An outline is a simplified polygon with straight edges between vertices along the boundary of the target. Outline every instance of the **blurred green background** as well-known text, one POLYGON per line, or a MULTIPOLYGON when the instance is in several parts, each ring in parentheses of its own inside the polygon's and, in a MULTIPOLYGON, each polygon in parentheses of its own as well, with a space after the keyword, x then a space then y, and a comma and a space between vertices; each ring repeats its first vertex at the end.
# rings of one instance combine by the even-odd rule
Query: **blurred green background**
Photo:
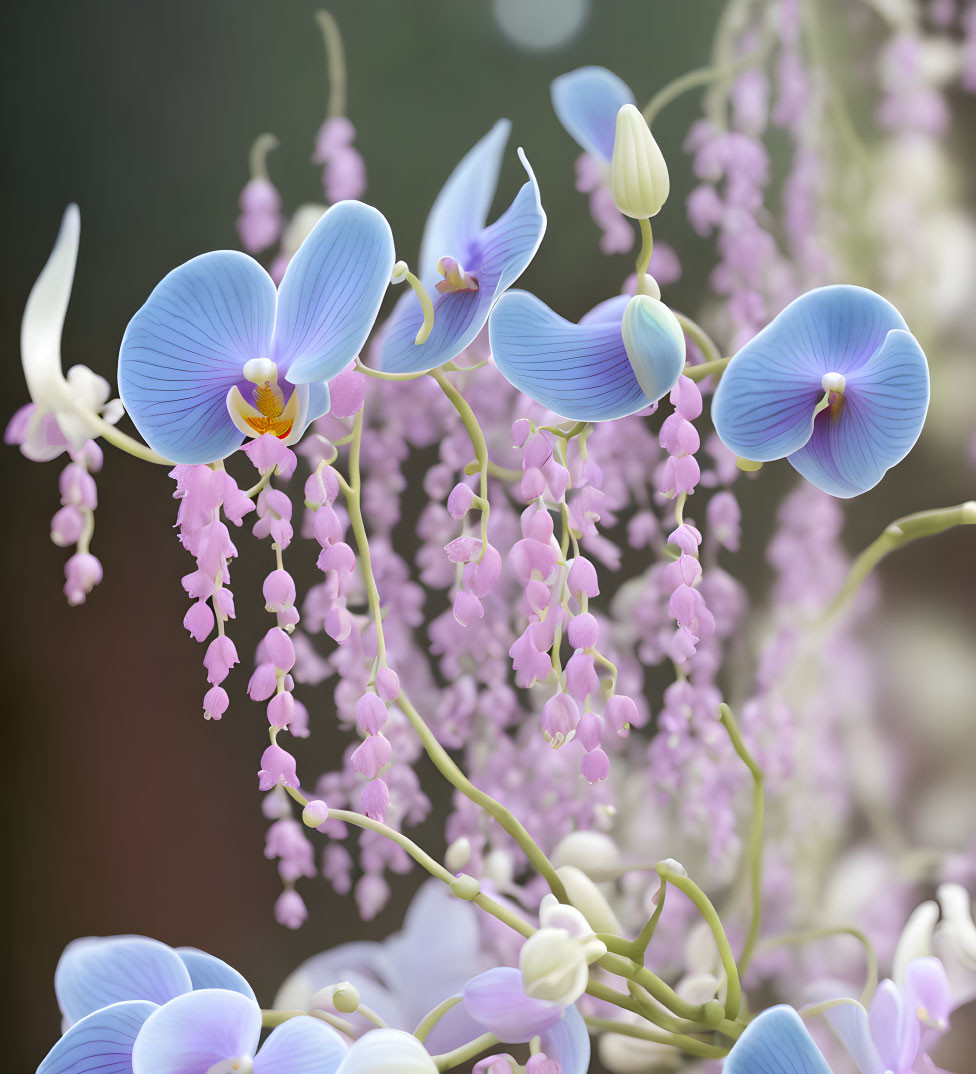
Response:
MULTIPOLYGON (((275 925, 270 910, 280 887, 274 867, 262 859, 264 822, 252 776, 265 734, 263 715, 239 699, 219 725, 201 720, 202 651, 180 627, 186 604, 179 580, 190 565, 172 530, 176 510, 166 474, 107 452, 93 547, 105 565, 105 579, 82 609, 68 609, 61 594, 63 552, 48 542, 48 521, 57 506, 57 464, 33 465, 6 448, 4 542, 6 757, 8 979, 14 984, 5 1007, 17 1029, 5 1041, 5 1068, 31 1071, 59 1031, 51 977, 62 945, 78 935, 132 932, 205 948, 237 965, 267 1003, 285 974, 307 955, 346 938, 382 935, 398 925, 415 877, 399 881, 390 908, 372 925, 361 925, 352 902, 334 897, 323 882, 303 886, 312 917, 294 934, 275 925)), ((26 296, 51 247, 64 205, 76 200, 82 208, 81 252, 63 343, 65 366, 81 361, 113 381, 118 345, 127 321, 166 271, 201 251, 238 245, 233 223, 251 141, 266 129, 281 139, 269 165, 287 208, 321 199, 318 168, 308 161, 327 100, 327 71, 311 2, 101 0, 97 3, 19 4, 7 10, 1 44, 4 235, 0 319, 6 373, 2 421, 26 399, 19 363, 18 327, 26 296)), ((428 206, 454 164, 500 115, 515 120, 512 150, 502 176, 500 202, 522 181, 513 146, 523 145, 540 179, 550 230, 524 284, 570 317, 617 291, 630 262, 601 256, 583 197, 573 189, 574 145, 553 116, 547 87, 554 76, 587 62, 611 66, 644 98, 675 76, 707 61, 719 0, 580 2, 584 21, 569 41, 544 51, 520 48, 500 30, 493 3, 468 0, 336 0, 331 7, 346 37, 349 110, 370 175, 366 197, 390 219, 401 256, 413 260, 428 206)), ((680 250, 685 275, 667 296, 678 307, 694 311, 704 295, 712 245, 691 233, 681 207, 692 180, 680 142, 700 108, 694 93, 671 105, 654 128, 671 166, 674 193, 654 232, 680 250)), ((971 496, 972 474, 964 460, 939 463, 923 444, 894 480, 851 507, 851 547, 861 546, 895 515, 971 496)), ((911 548, 884 572, 893 593, 925 594, 972 621, 973 542, 954 533, 933 549, 911 548)), ((745 539, 763 540, 773 501, 791 480, 784 468, 744 490, 744 508, 757 518, 745 539)), ((243 558, 234 589, 256 591, 259 567, 243 558)), ((246 665, 254 640, 240 625, 234 633, 246 665)), ((242 695, 248 672, 238 668, 227 685, 242 695)), ((758 543, 750 569, 762 569, 758 543)))

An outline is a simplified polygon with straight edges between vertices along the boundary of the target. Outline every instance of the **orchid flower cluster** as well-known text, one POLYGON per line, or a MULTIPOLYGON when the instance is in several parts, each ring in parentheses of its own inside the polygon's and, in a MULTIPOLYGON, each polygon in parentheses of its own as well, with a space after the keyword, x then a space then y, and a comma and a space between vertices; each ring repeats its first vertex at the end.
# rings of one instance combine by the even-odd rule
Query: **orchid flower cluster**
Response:
MULTIPOLYGON (((551 85, 555 115, 582 151, 575 174, 608 255, 639 248, 634 273, 575 322, 516 285, 546 237, 544 199, 528 152, 516 151, 525 179, 491 215, 512 128, 504 118, 476 141, 436 195, 412 270, 380 210, 361 201, 368 177, 346 109, 341 40, 331 15, 319 14, 333 78, 329 113, 314 144, 326 200, 285 214, 268 169, 274 138, 258 138, 239 206, 240 251, 206 252, 167 273, 121 333, 117 390, 82 365, 62 373, 61 334, 80 240, 80 211, 71 205, 24 311, 21 352, 31 401, 12 417, 5 437, 34 462, 67 456, 51 540, 67 549, 65 597, 81 605, 103 577, 92 547, 102 442, 169 473, 187 565, 185 630, 202 648, 201 709, 207 720, 267 720, 268 743, 253 765, 268 824, 265 852, 283 881, 273 914, 282 926, 299 928, 328 885, 372 919, 391 897, 391 877, 420 867, 426 874, 400 932, 381 943, 350 943, 308 958, 264 1008, 240 973, 210 954, 129 935, 70 943, 54 975, 64 1029, 37 1074, 381 1074, 425 1074, 463 1068, 482 1074, 585 1074, 593 1053, 614 1074, 664 1069, 798 1074, 927 1072, 954 1010, 976 995, 976 933, 967 886, 976 882, 976 842, 912 871, 850 835, 855 819, 879 815, 850 775, 849 751, 880 748, 878 703, 864 636, 877 595, 871 569, 902 544, 976 522, 976 502, 906 514, 852 562, 840 541, 844 502, 873 488, 913 450, 929 410, 929 364, 908 317, 872 287, 889 238, 841 222, 829 189, 879 181, 827 69, 814 7, 795 0, 733 1, 719 26, 713 64, 659 90, 642 112, 629 86, 600 66, 569 71, 551 85), (689 223, 717 249, 698 321, 665 301, 681 262, 651 231, 675 209, 667 160, 651 129, 664 106, 696 86, 706 89, 705 112, 686 137, 696 184, 686 198, 689 223), (785 466, 799 475, 776 513, 766 605, 731 573, 743 539, 739 488, 785 466), (453 791, 441 847, 423 847, 411 835, 433 809, 415 766, 425 756, 453 791), (349 743, 331 769, 311 777, 317 729, 336 722, 349 743), (236 591, 233 564, 242 545, 267 566, 260 595, 236 591), (252 656, 233 641, 236 615, 264 616, 264 636, 252 656), (775 180, 766 135, 789 143, 789 169, 775 180), (911 911, 921 887, 938 893, 911 911), (140 438, 117 428, 126 414, 140 438)), ((976 7, 942 2, 927 24, 909 2, 880 5, 889 35, 879 54, 878 135, 942 132, 952 80, 976 90, 976 7)))

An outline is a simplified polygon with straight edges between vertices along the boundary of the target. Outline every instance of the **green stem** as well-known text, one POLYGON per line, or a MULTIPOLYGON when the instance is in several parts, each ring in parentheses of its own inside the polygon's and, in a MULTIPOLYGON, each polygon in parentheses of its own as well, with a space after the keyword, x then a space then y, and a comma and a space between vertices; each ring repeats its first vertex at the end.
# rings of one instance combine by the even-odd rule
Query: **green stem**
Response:
POLYGON ((267 158, 268 153, 278 148, 279 143, 277 138, 271 133, 263 133, 257 137, 252 145, 249 155, 249 171, 251 178, 258 178, 268 181, 267 158))
POLYGON ((321 1010, 316 1009, 311 1011, 299 1010, 262 1010, 262 1026, 266 1028, 274 1028, 295 1017, 311 1016, 323 1021, 351 1038, 355 1038, 356 1030, 352 1023, 321 1010))
POLYGON ((397 703, 416 731, 428 755, 440 772, 453 786, 495 819, 520 847, 533 867, 547 882, 552 892, 560 902, 569 902, 565 889, 552 864, 521 823, 506 807, 473 784, 445 750, 403 690, 401 690, 397 703))
POLYGON ((341 34, 335 19, 329 11, 317 11, 315 17, 321 29, 327 58, 329 85, 328 117, 345 116, 347 107, 346 92, 346 64, 341 34))
POLYGON ((643 289, 645 276, 647 273, 653 250, 653 235, 650 220, 642 217, 639 221, 642 241, 641 249, 636 261, 637 285, 639 294, 645 293, 643 289))
MULTIPOLYGON (((694 366, 690 368, 701 370, 707 365, 713 365, 709 372, 724 370, 724 365, 719 368, 718 363, 723 361, 721 352, 708 333, 696 322, 686 315, 672 310, 682 330, 696 345, 702 353, 706 361, 703 365, 694 366)), ((726 366, 730 359, 724 359, 726 366)), ((708 374, 700 374, 696 379, 708 374)))
POLYGON ((114 446, 139 459, 159 465, 174 466, 173 462, 158 454, 150 448, 105 421, 102 417, 86 407, 76 404, 75 409, 80 417, 91 426, 96 433, 114 446))
POLYGON ((705 1058, 721 1058, 727 1054, 728 1049, 707 1044, 687 1035, 661 1032, 657 1032, 640 1026, 617 1022, 611 1019, 595 1017, 588 1017, 584 1020, 590 1028, 643 1040, 672 1046, 689 1054, 705 1058))
POLYGON ((727 367, 732 357, 727 357, 696 364, 686 364, 683 375, 696 382, 703 380, 708 376, 713 374, 720 375, 727 367))
POLYGON ((844 935, 852 936, 864 947, 866 964, 865 984, 860 1002, 865 1006, 869 1006, 877 986, 878 978, 878 961, 875 949, 865 934, 857 928, 840 926, 808 930, 771 938, 763 943, 763 949, 767 950, 777 946, 789 945, 794 946, 844 935))
POLYGON ((664 907, 667 884, 662 879, 659 890, 657 906, 638 935, 629 946, 631 950, 627 953, 638 962, 643 962, 644 955, 653 937, 664 907))
POLYGON ((728 734, 736 753, 752 774, 754 784, 753 807, 746 852, 752 899, 752 911, 746 940, 738 962, 738 971, 740 978, 746 973, 760 935, 762 919, 762 882, 764 811, 764 774, 745 744, 733 713, 727 704, 721 703, 719 707, 719 717, 728 734))
POLYGON ((486 1033, 465 1045, 455 1049, 451 1052, 432 1057, 439 1071, 446 1071, 462 1063, 474 1058, 500 1042, 493 1034, 486 1033))
POLYGON ((664 865, 660 863, 657 868, 658 875, 683 892, 693 903, 710 928, 717 944, 721 961, 727 978, 727 988, 725 1008, 727 1017, 733 1021, 738 1015, 742 1000, 741 987, 736 962, 720 919, 713 905, 701 889, 688 877, 674 872, 664 865))
POLYGON ((394 382, 415 380, 425 375, 427 372, 413 373, 389 373, 373 369, 365 365, 358 358, 355 366, 356 370, 370 377, 381 380, 394 382))
POLYGON ((422 1043, 439 1020, 452 1009, 463 1001, 463 996, 455 995, 444 1000, 430 1011, 422 1020, 415 1030, 413 1035, 422 1043))
POLYGON ((824 619, 828 620, 844 608, 867 576, 881 560, 891 552, 919 538, 936 535, 961 525, 976 525, 976 501, 968 501, 955 506, 919 512, 902 517, 890 524, 879 537, 860 554, 853 564, 844 584, 824 614, 824 619))

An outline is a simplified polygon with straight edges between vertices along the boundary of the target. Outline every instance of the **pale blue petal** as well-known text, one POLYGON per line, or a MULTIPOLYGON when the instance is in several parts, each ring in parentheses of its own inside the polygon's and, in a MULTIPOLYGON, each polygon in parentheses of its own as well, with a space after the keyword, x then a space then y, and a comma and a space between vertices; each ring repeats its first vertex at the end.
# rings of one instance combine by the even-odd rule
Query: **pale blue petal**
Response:
POLYGON ((437 1068, 424 1046, 412 1034, 399 1030, 386 1028, 372 1030, 356 1041, 338 1068, 338 1074, 437 1074, 437 1068))
POLYGON ((236 992, 216 989, 202 989, 180 996, 159 1008, 148 1017, 136 1039, 132 1055, 133 1074, 202 1074, 218 1062, 241 1056, 253 1056, 257 1049, 262 1023, 261 1011, 256 1002, 236 992))
POLYGON ((275 313, 276 291, 272 280, 258 263, 241 252, 219 251, 198 256, 166 275, 129 323, 121 343, 118 376, 121 399, 138 430, 153 450, 177 463, 206 463, 224 458, 241 444, 243 437, 230 418, 226 404, 227 392, 235 385, 247 387, 242 375, 243 365, 250 359, 269 356, 275 313))
POLYGON ((463 1004, 473 1019, 485 1030, 492 1033, 503 1043, 519 1043, 528 1041, 562 1019, 563 1007, 528 997, 523 990, 521 972, 515 967, 496 967, 476 976, 466 983, 463 994, 463 1004))
POLYGON ((657 401, 674 388, 683 372, 685 365, 686 350, 684 334, 674 314, 659 300, 646 295, 636 295, 625 306, 622 324, 622 336, 635 376, 645 395, 652 401, 657 401))
POLYGON ((472 241, 484 227, 496 190, 503 156, 511 128, 510 120, 500 119, 492 128, 463 158, 440 191, 427 218, 421 243, 417 274, 427 287, 432 287, 438 278, 436 266, 441 257, 449 255, 464 265, 470 264, 469 252, 472 241))
POLYGON ((53 1047, 37 1069, 37 1074, 132 1074, 131 1054, 135 1038, 146 1019, 157 1008, 156 1004, 140 1000, 112 1004, 87 1016, 70 1028, 53 1047))
POLYGON ((322 1021, 308 1016, 301 1016, 290 1019, 275 1029, 261 1047, 253 1063, 254 1074, 333 1074, 348 1051, 348 1047, 336 1031, 322 1021))
POLYGON ((830 1026, 848 1050, 856 1065, 860 1074, 884 1074, 885 1067, 872 1040, 867 1012, 861 1004, 854 1000, 829 1007, 824 1011, 824 1016, 830 1026))
POLYGON ((522 392, 554 413, 573 420, 598 421, 613 419, 641 410, 651 402, 639 386, 624 345, 619 321, 574 324, 557 315, 536 297, 526 292, 516 291, 503 296, 496 305, 489 323, 489 338, 495 364, 506 379, 522 392))
POLYGON ((424 319, 416 296, 408 295, 396 308, 385 331, 380 357, 382 368, 390 372, 419 372, 432 369, 451 361, 473 342, 483 328, 496 301, 518 278, 531 262, 544 234, 546 222, 535 177, 521 149, 519 154, 529 178, 504 214, 494 223, 477 234, 472 241, 472 252, 464 267, 478 272, 479 290, 434 295, 434 324, 429 338, 419 346, 413 342, 424 319))
POLYGON ((331 403, 329 387, 327 382, 322 381, 309 383, 309 397, 307 421, 310 423, 329 412, 331 403))
POLYGON ((813 409, 823 396, 822 377, 829 372, 842 373, 848 380, 878 352, 891 329, 905 329, 903 318, 889 302, 868 289, 847 285, 821 287, 798 297, 733 357, 721 380, 712 400, 712 415, 717 434, 732 452, 760 463, 782 458, 799 450, 811 437, 813 409))
POLYGON ((590 310, 580 319, 579 324, 598 324, 613 323, 620 324, 625 310, 632 296, 627 294, 617 295, 598 304, 590 310))
POLYGON ((359 354, 372 328, 390 280, 395 257, 392 233, 384 216, 377 209, 357 201, 348 200, 337 203, 322 216, 290 262, 280 285, 272 356, 292 384, 330 380, 359 354))
POLYGON ((541 1034, 541 1048, 548 1058, 560 1062, 562 1074, 588 1074, 591 1053, 591 1044, 584 1020, 576 1006, 566 1009, 564 1018, 541 1034))
POLYGON ((140 999, 162 1004, 192 989, 190 974, 178 954, 166 945, 146 937, 120 937, 90 937, 73 941, 65 949, 56 967, 54 985, 60 1008, 67 1022, 74 1022, 99 1009, 120 1001, 140 999))
POLYGON ((781 1005, 767 1009, 749 1024, 724 1061, 723 1074, 812 1074, 831 1074, 830 1069, 796 1011, 790 1007, 781 1005))
POLYGON ((216 957, 195 948, 183 947, 175 950, 185 965, 190 975, 193 989, 216 988, 238 992, 256 1001, 254 992, 244 977, 235 969, 216 957))
POLYGON ((915 444, 922 430, 929 400, 929 376, 925 356, 916 340, 908 331, 896 329, 889 332, 877 352, 865 365, 848 373, 844 407, 835 421, 826 410, 816 418, 812 435, 804 447, 789 456, 789 461, 805 478, 832 495, 845 498, 864 493, 877 484, 888 469, 902 460, 915 444))
POLYGON ((571 137, 588 153, 609 164, 612 157, 617 114, 624 104, 636 104, 632 91, 620 78, 605 68, 597 66, 587 66, 557 77, 551 84, 552 103, 558 118, 571 137))

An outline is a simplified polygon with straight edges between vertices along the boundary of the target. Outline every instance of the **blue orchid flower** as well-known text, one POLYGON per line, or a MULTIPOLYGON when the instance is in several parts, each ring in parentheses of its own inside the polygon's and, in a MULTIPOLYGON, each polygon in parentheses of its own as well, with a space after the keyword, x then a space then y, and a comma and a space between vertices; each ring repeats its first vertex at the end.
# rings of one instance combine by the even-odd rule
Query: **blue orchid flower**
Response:
POLYGON ((712 417, 719 437, 727 447, 742 458, 761 463, 784 458, 809 481, 836 497, 849 498, 875 487, 888 469, 906 457, 920 435, 929 402, 929 377, 925 355, 896 309, 877 293, 856 286, 836 285, 812 290, 794 301, 731 359, 712 401, 712 417))
POLYGON ((663 303, 647 295, 619 296, 598 305, 575 324, 562 318, 533 295, 515 290, 500 298, 489 321, 490 345, 495 364, 506 379, 525 394, 554 413, 577 421, 605 421, 639 411, 665 395, 678 381, 685 364, 685 338, 675 317, 663 303))
POLYGON ((344 201, 327 210, 290 262, 279 289, 258 262, 241 252, 219 251, 200 255, 166 275, 128 325, 121 346, 118 374, 121 398, 139 432, 156 452, 177 463, 209 463, 226 457, 248 437, 269 433, 293 444, 310 422, 329 410, 328 381, 358 355, 374 323, 394 265, 394 243, 388 223, 377 210, 360 202, 344 201))
POLYGON ((605 68, 597 66, 585 66, 558 77, 551 83, 551 98, 557 117, 570 135, 585 152, 609 167, 612 158, 618 111, 626 104, 636 105, 634 93, 620 78, 605 68))
POLYGON ((490 226, 485 223, 496 190, 501 161, 512 124, 502 119, 464 157, 438 195, 425 226, 418 265, 418 276, 429 294, 433 295, 433 327, 427 340, 417 345, 414 340, 425 319, 419 301, 413 293, 402 296, 387 324, 379 358, 385 372, 425 372, 452 360, 474 341, 484 327, 493 305, 527 268, 540 244, 547 224, 535 175, 521 149, 517 152, 529 178, 506 211, 490 226))
POLYGON ((783 1074, 788 1071, 792 1074, 832 1074, 830 1069, 796 1011, 789 1006, 779 1005, 766 1010, 750 1023, 736 1042, 723 1064, 723 1074, 783 1074))

